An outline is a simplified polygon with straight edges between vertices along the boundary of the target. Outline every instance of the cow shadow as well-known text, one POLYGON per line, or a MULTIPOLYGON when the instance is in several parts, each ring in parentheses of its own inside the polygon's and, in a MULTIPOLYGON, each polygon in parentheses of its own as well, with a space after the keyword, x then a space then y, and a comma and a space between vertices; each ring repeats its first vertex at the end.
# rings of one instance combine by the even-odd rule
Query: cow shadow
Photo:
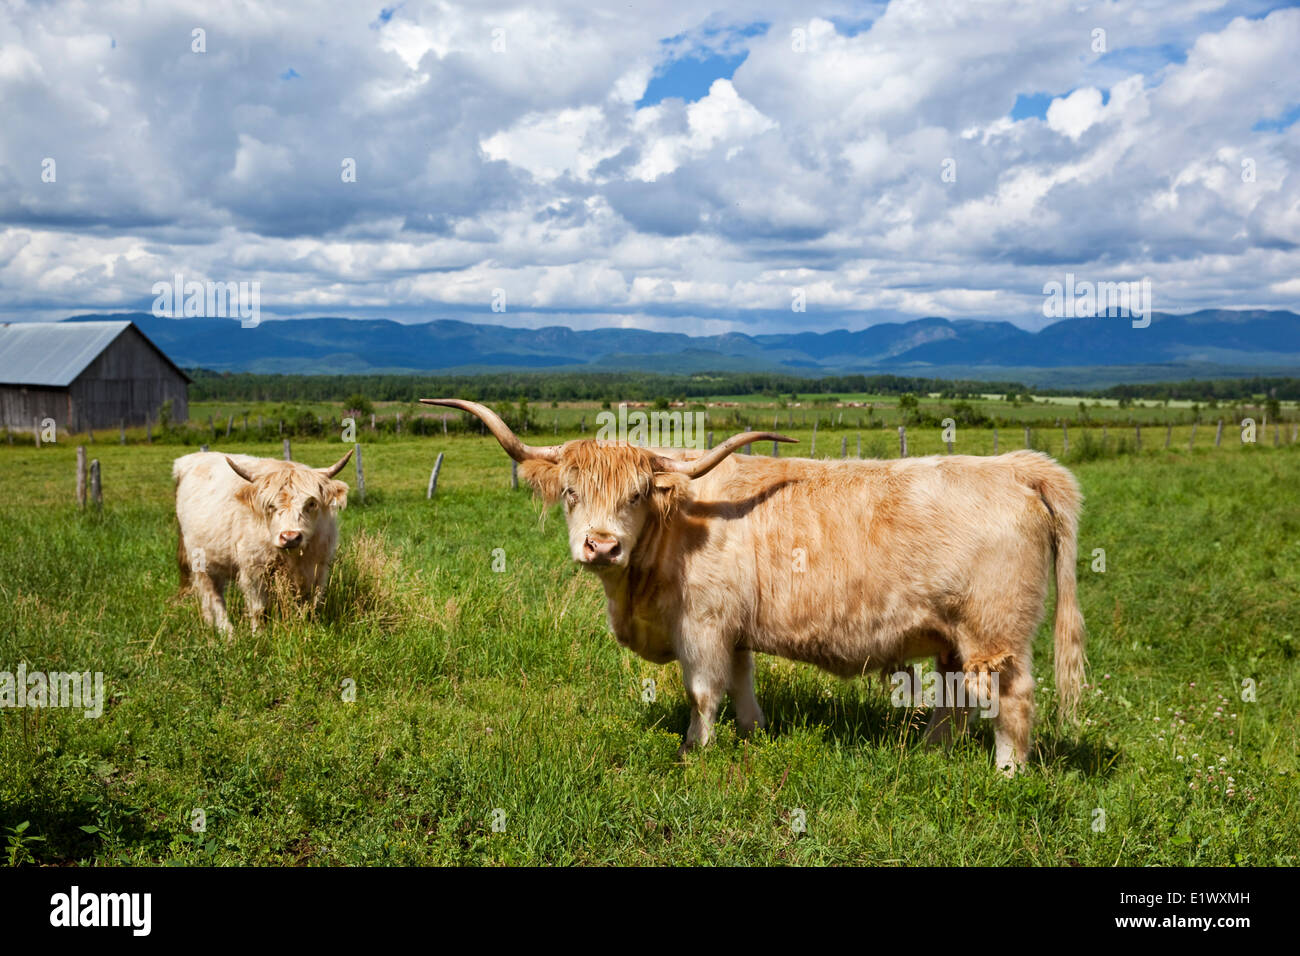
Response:
MULTIPOLYGON (((764 735, 772 740, 811 730, 829 742, 847 746, 884 749, 901 747, 908 751, 925 749, 924 734, 929 715, 928 708, 894 707, 886 693, 874 693, 865 686, 850 682, 829 692, 823 687, 778 682, 759 689, 759 701, 767 720, 764 735)), ((1087 777, 1110 777, 1122 763, 1122 752, 1101 740, 1072 736, 1042 718, 1036 722, 1029 761, 1030 767, 1053 768, 1076 771, 1087 777)), ((656 726, 685 738, 691 712, 689 703, 680 700, 672 703, 660 702, 646 709, 644 719, 647 728, 656 726)), ((995 746, 994 721, 974 718, 969 725, 965 740, 955 745, 978 748, 991 755, 995 746)), ((718 726, 730 724, 734 730, 735 712, 729 698, 719 713, 718 726)))
POLYGON ((58 800, 36 799, 0 800, 0 838, 9 839, 19 825, 26 822, 25 845, 38 865, 56 865, 92 860, 105 852, 105 838, 110 830, 115 844, 122 847, 163 846, 171 839, 172 833, 162 830, 147 820, 147 814, 140 808, 106 796, 91 797, 67 797, 58 800))

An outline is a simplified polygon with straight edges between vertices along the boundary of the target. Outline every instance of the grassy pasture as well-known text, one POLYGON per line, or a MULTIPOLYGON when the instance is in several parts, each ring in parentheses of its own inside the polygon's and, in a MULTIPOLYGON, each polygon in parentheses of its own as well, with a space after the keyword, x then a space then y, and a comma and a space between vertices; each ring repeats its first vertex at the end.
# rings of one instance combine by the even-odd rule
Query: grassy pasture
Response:
MULTIPOLYGON (((993 771, 988 726, 944 754, 918 745, 925 713, 893 708, 878 679, 842 682, 806 666, 760 657, 757 690, 771 727, 748 741, 737 740, 728 705, 714 747, 678 763, 674 752, 689 717, 676 665, 656 667, 621 649, 607 632, 600 586, 568 562, 562 517, 509 487, 509 461, 489 438, 389 439, 364 446, 368 498, 342 514, 342 548, 325 607, 312 619, 285 608, 256 636, 241 622, 231 644, 202 627, 193 599, 177 600, 170 461, 186 447, 100 442, 88 450, 103 463, 104 512, 79 512, 72 501, 75 443, 0 445, 0 669, 103 671, 108 702, 99 720, 74 711, 0 709, 0 858, 9 863, 388 864, 660 863, 1295 865, 1299 852, 1297 612, 1300 601, 1300 445, 1243 446, 1228 427, 1220 450, 1204 423, 1190 452, 1188 427, 1175 428, 1171 447, 1145 429, 1143 452, 1090 451, 1071 428, 1071 461, 1087 494, 1077 574, 1089 633, 1090 683, 1079 728, 1055 728, 1048 625, 1038 634, 1039 714, 1030 771, 1009 783, 993 771), (436 499, 423 494, 437 452, 447 453, 436 499), (1092 571, 1095 548, 1105 549, 1106 572, 1092 571), (193 810, 205 811, 205 832, 191 830, 193 810), (1256 682, 1257 700, 1242 700, 1245 679, 1256 682), (492 571, 496 548, 504 550, 505 572, 492 571), (655 700, 643 700, 644 679, 656 682, 655 700)), ((295 458, 319 466, 339 457, 340 443, 294 441, 295 458)), ((896 433, 864 431, 863 454, 896 457, 896 433)), ((991 432, 961 430, 958 451, 991 452, 991 432)), ((937 430, 908 431, 913 454, 941 451, 937 430)), ((234 435, 213 447, 278 457, 280 444, 240 445, 234 435)), ((839 457, 840 439, 848 432, 818 435, 818 454, 839 457)), ((1061 433, 1043 431, 1034 443, 1060 454, 1061 433)), ((1002 451, 1022 446, 1020 430, 1000 432, 1002 451)))

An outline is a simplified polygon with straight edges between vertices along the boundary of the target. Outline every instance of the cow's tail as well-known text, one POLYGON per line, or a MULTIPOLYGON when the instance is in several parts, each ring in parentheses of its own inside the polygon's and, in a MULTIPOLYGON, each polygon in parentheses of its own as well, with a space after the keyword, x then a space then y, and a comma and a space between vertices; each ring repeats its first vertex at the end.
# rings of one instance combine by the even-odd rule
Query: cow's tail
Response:
POLYGON ((1077 535, 1082 498, 1076 479, 1068 470, 1052 462, 1039 475, 1038 490, 1051 515, 1051 532, 1056 578, 1056 604, 1054 628, 1054 667, 1060 717, 1075 720, 1083 683, 1085 664, 1085 625, 1078 602, 1076 582, 1077 535))
MULTIPOLYGON (((182 529, 180 528, 178 519, 178 539, 177 556, 179 575, 179 594, 184 595, 192 585, 192 571, 189 560, 182 529)), ((173 473, 177 494, 181 477, 181 469, 178 462, 173 468, 173 473)))
POLYGON ((177 555, 179 574, 179 591, 182 595, 191 587, 192 575, 183 535, 178 533, 178 544, 177 555))

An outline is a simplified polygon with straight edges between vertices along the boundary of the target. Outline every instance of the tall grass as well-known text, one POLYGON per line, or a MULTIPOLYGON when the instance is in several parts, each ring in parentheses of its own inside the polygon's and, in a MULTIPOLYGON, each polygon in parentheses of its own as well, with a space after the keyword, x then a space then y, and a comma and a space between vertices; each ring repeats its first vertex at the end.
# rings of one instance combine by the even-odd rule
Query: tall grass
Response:
MULTIPOLYGON (((343 512, 340 554, 324 605, 310 613, 287 603, 254 635, 232 593, 233 641, 203 626, 192 597, 177 597, 169 460, 184 448, 102 445, 105 510, 80 512, 72 502, 74 447, 0 447, 0 669, 102 670, 109 699, 99 720, 66 710, 0 710, 0 859, 7 863, 389 864, 512 863, 1295 864, 1300 830, 1295 606, 1300 583, 1299 449, 1213 445, 1201 429, 1194 452, 1144 432, 1141 454, 1070 431, 1071 457, 1087 495, 1077 571, 1089 636, 1090 677, 1077 730, 1038 720, 1030 771, 1007 783, 993 770, 986 725, 945 754, 919 746, 924 713, 893 708, 878 681, 840 681, 801 664, 760 658, 757 690, 771 727, 748 742, 737 739, 728 705, 716 745, 679 763, 674 754, 689 713, 676 666, 657 667, 628 654, 608 635, 600 587, 568 562, 563 521, 509 486, 509 463, 493 441, 459 436, 387 442, 366 448, 367 501, 343 512), (448 454, 434 501, 424 500, 425 481, 438 450, 448 454)), ((1052 714, 1051 639, 1046 626, 1036 639, 1041 718, 1052 714)), ((295 456, 314 463, 335 460, 339 443, 295 442, 295 456)), ((991 450, 991 433, 962 431, 957 450, 991 450)), ((913 451, 940 452, 939 435, 908 431, 913 451)), ((897 456, 897 437, 884 433, 882 453, 897 456)), ((246 449, 278 457, 278 442, 246 449)))

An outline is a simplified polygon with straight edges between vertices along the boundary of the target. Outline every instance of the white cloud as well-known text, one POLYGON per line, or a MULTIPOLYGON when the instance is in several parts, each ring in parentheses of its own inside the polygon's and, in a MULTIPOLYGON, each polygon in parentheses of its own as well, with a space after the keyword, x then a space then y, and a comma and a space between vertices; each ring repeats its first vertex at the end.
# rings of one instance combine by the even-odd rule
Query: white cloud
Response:
POLYGON ((1047 110, 1046 117, 1048 127, 1075 140, 1101 119, 1103 114, 1102 92, 1094 87, 1086 87, 1075 91, 1066 97, 1053 99, 1047 110))
POLYGON ((870 26, 850 36, 831 21, 863 20, 857 4, 832 0, 810 18, 772 0, 740 0, 712 13, 678 0, 600 15, 575 0, 527 5, 406 2, 384 23, 373 9, 324 1, 269 5, 70 0, 66 5, 0 5, 0 299, 7 318, 147 307, 151 282, 173 274, 262 281, 265 314, 466 315, 528 324, 627 324, 712 331, 754 323, 855 325, 881 311, 1037 320, 1038 289, 1066 269, 1103 280, 1150 274, 1162 308, 1300 304, 1300 123, 1278 131, 1267 124, 1300 102, 1300 73, 1293 68, 1300 9, 1257 14, 1216 3, 1087 6, 1061 0, 954 5, 928 0, 875 5, 870 26), (729 79, 637 109, 651 79, 666 61, 706 48, 748 56, 729 79), (1018 95, 1052 96, 1044 119, 1010 119, 1018 95), (494 287, 519 308, 501 317, 486 310, 494 287), (207 25, 208 53, 190 52, 190 29, 207 25), (788 312, 794 286, 808 294, 809 313, 788 312), (1109 55, 1091 51, 1091 30, 1106 27, 1109 55), (57 161, 57 182, 41 181, 46 158, 57 161), (355 161, 357 182, 341 181, 343 159, 355 161), (805 52, 793 49, 792 30, 805 30, 805 52))

